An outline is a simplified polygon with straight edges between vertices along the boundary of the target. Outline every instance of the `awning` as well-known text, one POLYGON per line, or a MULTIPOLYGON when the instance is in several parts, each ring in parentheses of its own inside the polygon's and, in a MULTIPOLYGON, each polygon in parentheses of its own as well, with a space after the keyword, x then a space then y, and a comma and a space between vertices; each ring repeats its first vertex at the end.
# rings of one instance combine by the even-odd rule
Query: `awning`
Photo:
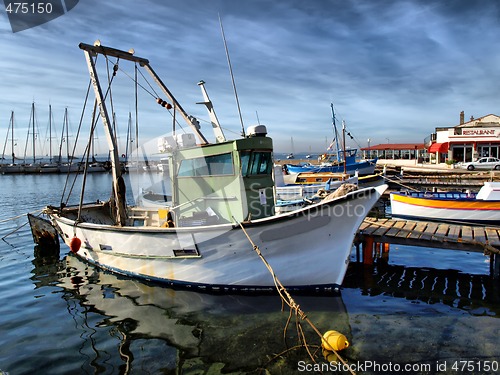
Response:
POLYGON ((446 143, 434 143, 429 147, 428 151, 429 153, 433 153, 437 152, 444 153, 448 152, 449 146, 449 142, 444 142, 446 143))

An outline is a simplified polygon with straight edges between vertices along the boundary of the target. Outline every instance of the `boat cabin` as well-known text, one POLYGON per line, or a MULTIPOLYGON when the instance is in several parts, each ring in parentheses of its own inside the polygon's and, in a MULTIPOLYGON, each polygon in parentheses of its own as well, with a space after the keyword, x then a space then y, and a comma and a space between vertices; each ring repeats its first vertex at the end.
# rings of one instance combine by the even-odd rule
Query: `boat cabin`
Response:
POLYGON ((178 226, 193 225, 203 225, 257 219, 274 215, 274 183, 272 173, 273 167, 272 146, 272 139, 266 136, 265 127, 261 127, 260 133, 250 133, 249 137, 218 143, 198 146, 192 144, 187 147, 179 147, 173 151, 169 169, 172 185, 173 199, 173 206, 178 226))

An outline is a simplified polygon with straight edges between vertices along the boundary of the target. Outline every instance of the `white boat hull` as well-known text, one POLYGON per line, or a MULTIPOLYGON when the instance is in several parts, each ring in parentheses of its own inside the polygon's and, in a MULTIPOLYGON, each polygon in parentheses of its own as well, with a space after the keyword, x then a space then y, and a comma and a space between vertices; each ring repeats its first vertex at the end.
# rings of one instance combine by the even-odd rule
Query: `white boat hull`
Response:
MULTIPOLYGON (((138 227, 119 227, 103 224, 81 223, 75 226, 75 222, 52 211, 50 216, 54 225, 58 228, 65 242, 69 245, 74 235, 81 240, 82 245, 77 255, 98 266, 125 275, 176 285, 216 289, 265 289, 274 287, 274 280, 240 227, 230 224, 196 227, 163 228, 150 226, 138 227)), ((244 225, 250 237, 259 248, 281 282, 289 288, 315 288, 340 286, 345 275, 354 237, 359 226, 387 186, 359 190, 328 202, 321 202, 290 213, 253 221, 244 225)))
POLYGON ((453 200, 425 199, 427 198, 417 199, 398 194, 391 194, 390 198, 391 204, 391 213, 394 218, 423 220, 472 223, 477 224, 485 224, 496 225, 500 224, 500 201, 491 201, 476 199, 462 199, 458 198, 453 200))

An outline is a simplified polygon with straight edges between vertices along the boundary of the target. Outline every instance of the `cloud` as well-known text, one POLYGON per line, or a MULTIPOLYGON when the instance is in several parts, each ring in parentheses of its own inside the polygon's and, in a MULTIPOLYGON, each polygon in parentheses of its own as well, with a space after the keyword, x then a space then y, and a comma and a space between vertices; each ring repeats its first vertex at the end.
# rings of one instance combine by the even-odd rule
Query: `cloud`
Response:
MULTIPOLYGON (((14 34, 10 30, 7 17, 0 13, 0 40, 3 50, 0 68, 5 73, 2 84, 3 99, 0 103, 0 137, 5 134, 11 109, 15 111, 19 122, 26 125, 32 99, 42 108, 47 108, 50 101, 60 119, 65 106, 71 107, 73 122, 77 123, 88 82, 88 72, 78 42, 92 43, 97 38, 107 45, 122 49, 134 48, 137 55, 148 58, 154 68, 188 112, 206 121, 208 117, 204 107, 194 104, 202 99, 196 83, 203 78, 222 125, 237 134, 240 126, 218 20, 219 14, 223 22, 245 125, 257 123, 257 117, 266 124, 278 147, 288 151, 292 134, 296 150, 312 148, 323 150, 326 137, 331 137, 330 102, 334 104, 354 135, 363 143, 369 136, 372 145, 378 142, 420 142, 438 126, 454 126, 461 110, 476 117, 496 112, 500 88, 495 84, 500 78, 498 69, 500 57, 496 47, 499 30, 500 4, 492 0, 477 3, 464 0, 453 2, 415 0, 391 1, 325 1, 255 0, 242 2, 187 0, 180 2, 131 1, 108 2, 85 0, 65 15, 38 27, 14 34)), ((145 137, 157 131, 157 124, 167 122, 162 112, 159 117, 151 110, 141 115, 145 137)), ((119 122, 126 125, 129 111, 135 107, 128 90, 125 103, 117 104, 119 122)), ((116 78, 118 88, 125 90, 127 78, 116 78)), ((204 127, 208 137, 212 136, 210 127, 204 127)), ((149 100, 147 92, 143 100, 149 100)))

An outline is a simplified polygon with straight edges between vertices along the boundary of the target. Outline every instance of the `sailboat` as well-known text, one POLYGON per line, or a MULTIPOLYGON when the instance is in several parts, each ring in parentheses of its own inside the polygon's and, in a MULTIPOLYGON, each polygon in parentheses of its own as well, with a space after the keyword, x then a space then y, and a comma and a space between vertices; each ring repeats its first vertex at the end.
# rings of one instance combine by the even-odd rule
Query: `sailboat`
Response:
POLYGON ((39 173, 41 164, 37 162, 36 157, 36 143, 37 137, 35 127, 36 126, 35 119, 36 118, 35 113, 35 104, 33 101, 31 108, 30 121, 27 134, 25 149, 24 157, 25 161, 23 165, 23 173, 39 173), (27 152, 30 136, 30 126, 31 128, 31 137, 32 155, 33 161, 30 163, 26 162, 27 152))
POLYGON ((74 157, 70 157, 69 144, 69 129, 68 111, 65 107, 62 130, 59 148, 58 165, 58 169, 60 173, 71 173, 80 171, 81 167, 80 169, 80 164, 74 161, 74 157), (63 162, 62 152, 63 148, 63 142, 66 146, 66 161, 63 162))
POLYGON ((288 154, 287 154, 286 158, 289 159, 294 159, 295 155, 294 157, 294 146, 293 137, 291 137, 291 152, 288 154))
POLYGON ((52 151, 52 121, 53 117, 52 112, 52 107, 49 103, 49 136, 48 140, 49 144, 49 161, 48 163, 44 163, 40 165, 40 172, 43 173, 58 173, 59 171, 59 167, 58 163, 53 160, 52 151))
POLYGON ((119 274, 185 288, 208 291, 255 291, 276 289, 276 275, 285 287, 292 289, 338 289, 345 275, 354 237, 361 223, 387 187, 386 185, 356 190, 335 199, 325 199, 305 207, 283 214, 275 214, 275 187, 273 177, 273 143, 264 125, 251 126, 241 138, 227 140, 219 126, 212 123, 217 142, 211 144, 201 131, 198 121, 187 113, 150 65, 148 60, 128 52, 104 46, 97 42, 93 45, 80 43, 80 47, 84 52, 109 148, 111 161, 112 195, 109 200, 71 206, 46 206, 43 211, 57 232, 73 253, 94 265, 119 274), (156 102, 184 120, 193 133, 177 134, 165 138, 171 149, 169 174, 172 190, 172 205, 168 208, 151 208, 127 205, 125 201, 125 185, 121 172, 117 145, 100 82, 95 60, 98 55, 103 55, 105 59, 116 58, 122 63, 129 61, 145 69, 168 99, 156 98, 156 102), (262 257, 272 266, 273 273, 263 264, 262 257))
POLYGON ((21 165, 16 163, 15 148, 16 144, 14 136, 14 111, 11 111, 11 113, 7 135, 4 146, 2 156, 2 160, 6 160, 5 155, 7 144, 8 142, 9 130, 11 134, 11 152, 12 162, 9 164, 2 164, 0 168, 0 172, 3 174, 17 173, 21 173, 23 169, 21 165))
POLYGON ((332 118, 332 123, 334 131, 334 139, 328 148, 326 153, 322 154, 318 159, 319 164, 314 164, 308 163, 300 165, 288 164, 284 165, 286 171, 291 174, 302 173, 315 173, 319 172, 336 173, 348 173, 352 175, 356 170, 361 177, 361 175, 369 175, 374 173, 377 161, 377 158, 369 160, 356 161, 357 149, 347 149, 345 145, 345 122, 342 120, 342 132, 343 142, 342 149, 339 145, 339 133, 336 124, 336 119, 333 104, 331 102, 332 118), (336 154, 330 154, 327 152, 333 150, 334 142, 336 146, 336 154))

